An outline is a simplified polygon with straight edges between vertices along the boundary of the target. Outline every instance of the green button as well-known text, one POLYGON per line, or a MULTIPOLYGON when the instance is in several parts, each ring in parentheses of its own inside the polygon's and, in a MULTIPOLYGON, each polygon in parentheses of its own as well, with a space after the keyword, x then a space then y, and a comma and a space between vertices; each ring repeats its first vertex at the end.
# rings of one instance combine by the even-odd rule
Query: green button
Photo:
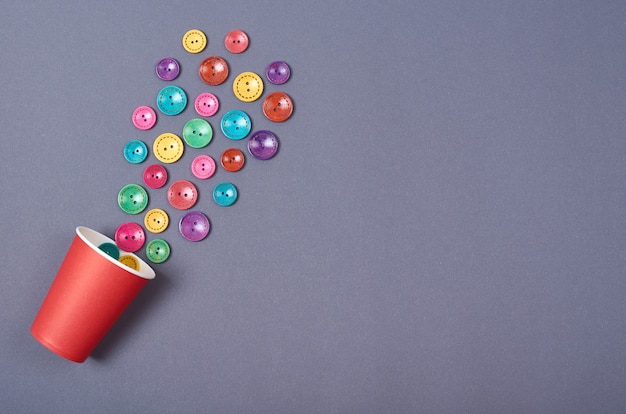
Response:
POLYGON ((146 255, 148 259, 152 262, 157 264, 163 262, 167 260, 170 254, 170 247, 168 243, 164 240, 160 239, 155 239, 150 241, 146 247, 146 255))
POLYGON ((118 260, 120 256, 120 252, 118 247, 113 243, 107 242, 106 242, 99 245, 99 249, 106 253, 108 255, 116 260, 118 260))
POLYGON ((213 133, 211 125, 205 119, 196 118, 188 121, 183 128, 183 138, 188 145, 194 148, 202 148, 208 145, 212 139, 213 133))
POLYGON ((148 203, 148 195, 144 188, 136 184, 128 184, 121 189, 118 195, 118 204, 123 211, 129 214, 139 214, 145 209, 148 203))

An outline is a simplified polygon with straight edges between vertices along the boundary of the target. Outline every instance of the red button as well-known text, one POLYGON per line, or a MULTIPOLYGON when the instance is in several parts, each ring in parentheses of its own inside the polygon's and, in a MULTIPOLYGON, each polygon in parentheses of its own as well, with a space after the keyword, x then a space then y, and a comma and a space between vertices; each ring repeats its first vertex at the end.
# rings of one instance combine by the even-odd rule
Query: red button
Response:
POLYGON ((169 187, 168 194, 168 200, 173 207, 180 210, 186 210, 194 206, 198 197, 198 193, 196 188, 193 183, 185 180, 177 180, 169 187))
POLYGON ((161 188, 166 184, 168 176, 166 169, 162 166, 158 164, 152 164, 145 169, 143 176, 144 181, 148 187, 155 189, 161 188))
POLYGON ((136 223, 128 222, 119 226, 115 234, 115 242, 119 248, 127 252, 135 252, 141 248, 145 241, 145 233, 142 227, 136 223))
POLYGON ((224 151, 221 158, 221 164, 226 171, 233 172, 239 171, 244 166, 245 160, 244 154, 238 149, 234 148, 231 148, 224 151))
POLYGON ((265 98, 262 109, 265 116, 270 120, 274 122, 282 122, 288 119, 291 115, 293 111, 293 104, 291 98, 285 92, 273 92, 265 98))
POLYGON ((199 75, 203 82, 213 86, 220 85, 227 79, 229 71, 228 64, 222 57, 216 56, 209 56, 202 61, 199 68, 199 75))
POLYGON ((246 33, 240 30, 233 30, 227 34, 224 40, 224 43, 227 50, 232 53, 237 54, 244 52, 247 48, 249 43, 248 37, 246 33))

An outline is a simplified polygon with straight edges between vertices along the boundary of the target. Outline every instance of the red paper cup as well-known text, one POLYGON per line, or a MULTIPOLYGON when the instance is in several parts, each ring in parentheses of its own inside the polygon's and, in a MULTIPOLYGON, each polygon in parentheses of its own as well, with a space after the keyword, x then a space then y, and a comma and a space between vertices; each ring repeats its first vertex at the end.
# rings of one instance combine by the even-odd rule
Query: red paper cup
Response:
POLYGON ((85 227, 77 227, 76 235, 31 327, 31 334, 46 347, 58 355, 75 362, 84 362, 89 355, 147 282, 155 277, 155 273, 149 265, 132 253, 120 252, 136 259, 139 269, 135 270, 116 260, 98 247, 103 243, 115 243, 111 239, 95 231, 85 227))

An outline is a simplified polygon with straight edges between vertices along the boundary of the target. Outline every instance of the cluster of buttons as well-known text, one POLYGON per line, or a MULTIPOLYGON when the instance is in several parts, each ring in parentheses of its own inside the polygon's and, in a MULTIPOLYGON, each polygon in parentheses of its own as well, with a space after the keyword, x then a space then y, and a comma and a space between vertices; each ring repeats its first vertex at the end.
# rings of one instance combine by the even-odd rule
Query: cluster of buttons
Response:
MULTIPOLYGON (((213 127, 205 118, 213 117, 220 109, 220 101, 214 93, 202 92, 194 99, 193 105, 198 116, 185 122, 181 136, 172 132, 161 133, 153 140, 152 153, 159 162, 146 167, 143 172, 143 181, 148 188, 157 190, 164 187, 168 181, 168 172, 163 164, 176 163, 182 156, 186 148, 201 149, 209 145, 214 137, 213 127)), ((197 185, 187 180, 176 180, 168 187, 166 196, 170 206, 177 210, 187 211, 179 220, 179 233, 187 240, 195 242, 205 239, 209 233, 211 225, 208 216, 202 211, 190 211, 197 203, 199 194, 197 185)), ((233 109, 226 112, 220 119, 220 130, 228 140, 239 141, 248 138, 247 148, 250 155, 257 160, 268 160, 276 154, 278 149, 278 139, 273 132, 266 130, 252 131, 252 121, 247 113, 239 109, 233 109)), ((106 254, 132 268, 138 269, 137 260, 131 255, 123 253, 133 253, 143 248, 146 241, 146 233, 140 223, 126 222, 119 226, 115 234, 115 244, 105 243, 99 246, 106 254)), ((188 96, 184 89, 175 85, 167 85, 158 92, 156 98, 156 107, 161 114, 168 116, 178 116, 188 107, 188 96)), ((263 78, 254 72, 246 71, 236 76, 232 85, 233 94, 241 102, 253 102, 262 97, 265 88, 263 78)), ((148 205, 150 195, 142 185, 131 183, 123 187, 118 193, 118 205, 128 215, 137 215, 144 212, 148 205)), ((293 102, 285 92, 272 92, 261 102, 262 112, 268 120, 278 123, 283 122, 293 114, 293 102)), ((199 63, 198 74, 201 80, 209 86, 221 85, 229 78, 229 63, 221 56, 212 55, 205 58, 199 63)), ((200 180, 207 180, 215 174, 217 168, 215 159, 207 154, 198 154, 193 160, 190 167, 193 176, 200 180)), ((159 234, 169 228, 170 216, 162 209, 154 208, 145 213, 143 225, 150 233, 159 234)), ((133 110, 131 118, 133 124, 139 131, 150 131, 157 123, 157 113, 151 106, 143 105, 133 110)), ((228 207, 236 202, 238 195, 237 187, 232 182, 221 182, 213 187, 213 201, 219 206, 228 207)), ((149 156, 148 146, 141 140, 133 139, 125 144, 123 151, 124 158, 131 164, 142 164, 149 156)), ((242 169, 245 163, 245 155, 240 149, 233 147, 225 150, 219 159, 220 166, 227 172, 236 172, 242 169)), ((181 68, 179 61, 172 57, 166 57, 157 62, 155 69, 156 75, 160 80, 171 82, 178 78, 181 68)), ((201 30, 193 29, 183 34, 182 45, 188 53, 197 54, 205 50, 208 43, 207 37, 201 30)), ((284 61, 275 61, 266 66, 265 77, 272 85, 283 85, 291 75, 290 67, 284 61)), ((161 263, 169 258, 170 247, 167 241, 157 238, 148 242, 145 248, 146 257, 154 263, 161 263)), ((248 35, 240 30, 233 30, 224 37, 224 45, 227 51, 233 54, 240 54, 246 51, 249 45, 248 35)))

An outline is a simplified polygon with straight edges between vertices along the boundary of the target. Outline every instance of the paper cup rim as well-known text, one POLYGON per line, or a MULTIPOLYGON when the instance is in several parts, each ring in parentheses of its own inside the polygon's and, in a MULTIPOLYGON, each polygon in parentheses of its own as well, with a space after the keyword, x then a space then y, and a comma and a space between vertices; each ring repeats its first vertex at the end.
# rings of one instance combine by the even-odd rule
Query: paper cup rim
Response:
POLYGON ((84 226, 78 226, 76 229, 76 233, 80 239, 86 243, 90 248, 110 262, 130 273, 139 277, 150 280, 155 278, 156 275, 154 271, 148 264, 135 254, 121 250, 119 251, 125 255, 129 255, 138 260, 139 266, 139 270, 136 270, 124 264, 110 256, 98 247, 103 243, 111 243, 116 244, 115 241, 104 235, 96 231, 84 226))

